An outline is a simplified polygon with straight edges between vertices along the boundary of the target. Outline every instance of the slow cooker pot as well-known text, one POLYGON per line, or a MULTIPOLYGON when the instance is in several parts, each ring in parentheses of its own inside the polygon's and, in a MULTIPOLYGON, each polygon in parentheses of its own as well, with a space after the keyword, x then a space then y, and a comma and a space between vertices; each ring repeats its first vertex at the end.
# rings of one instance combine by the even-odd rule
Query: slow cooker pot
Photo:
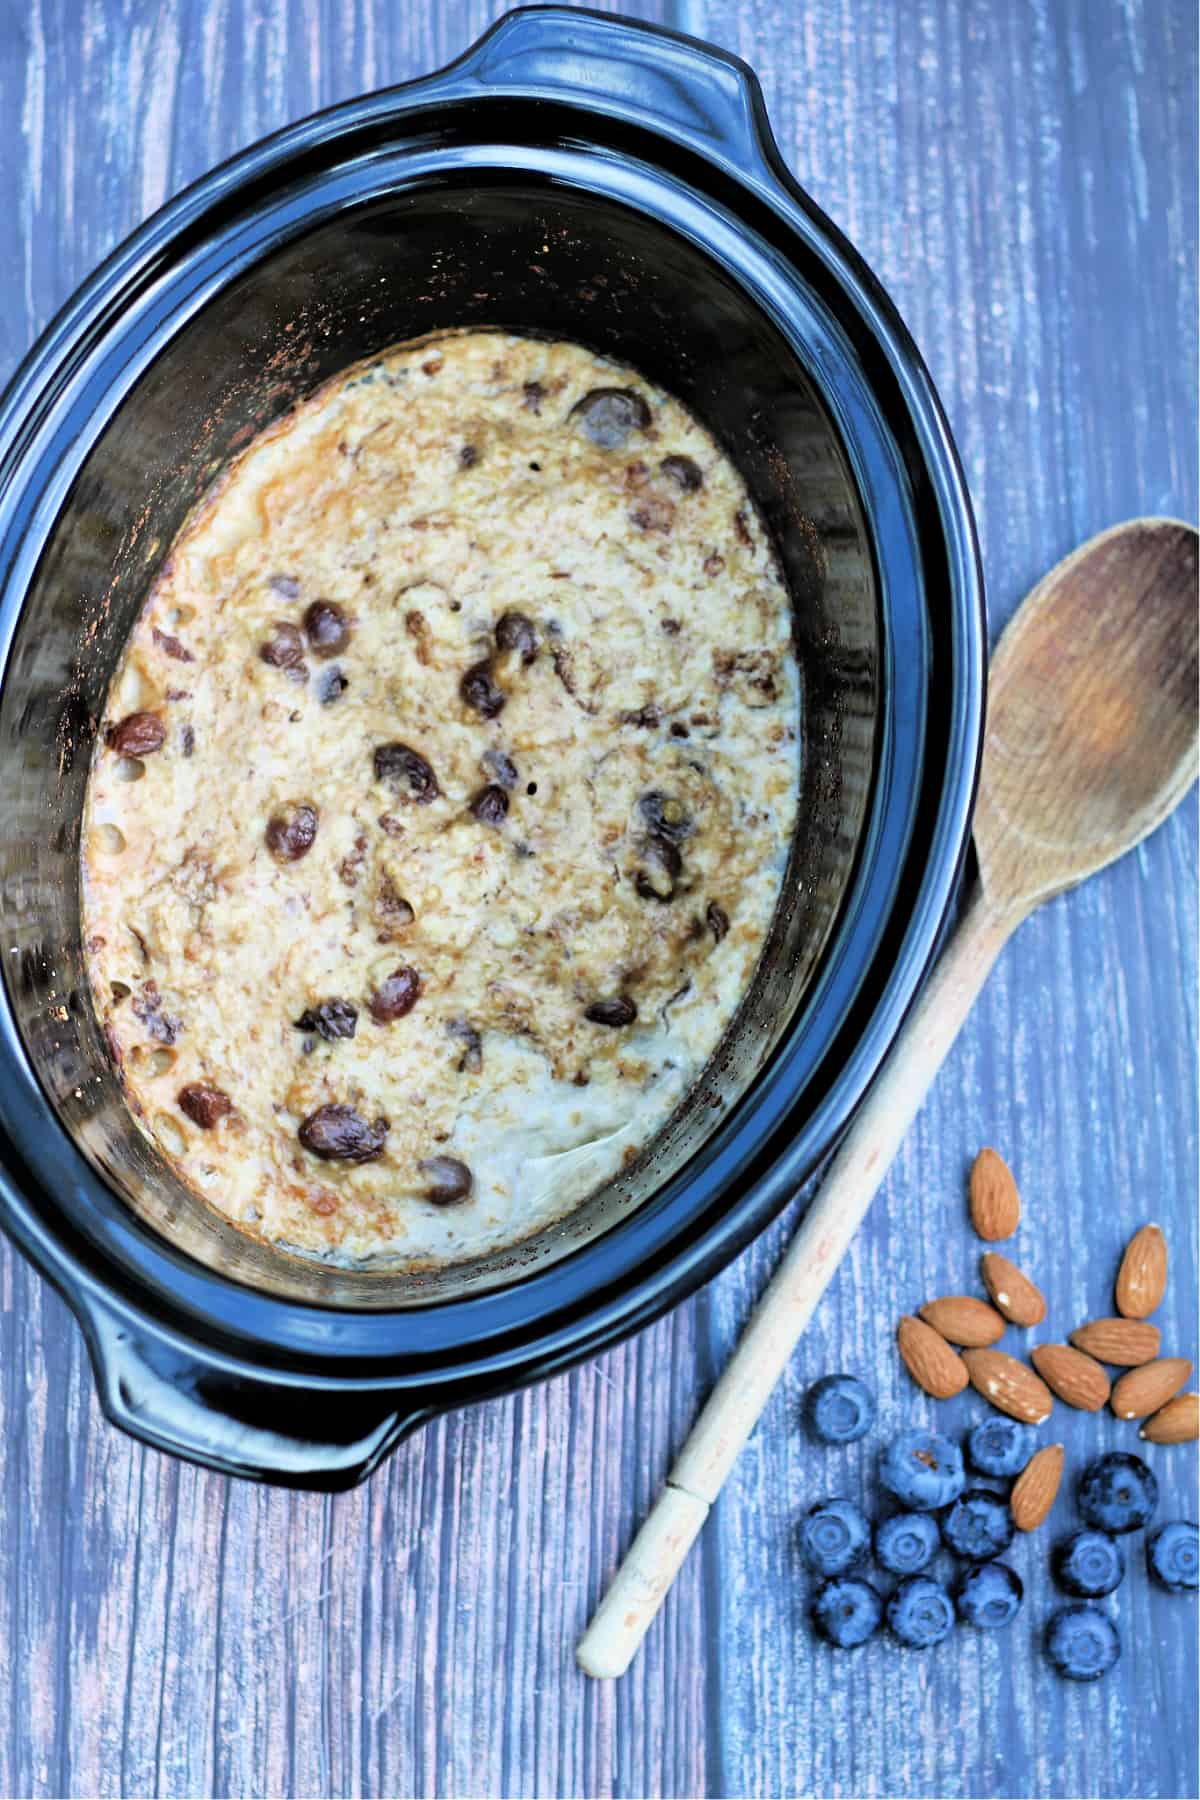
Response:
POLYGON ((916 992, 954 898, 966 845, 981 735, 986 628, 968 495, 932 385, 895 311, 853 250, 790 178, 773 143, 756 80, 740 61, 706 45, 644 25, 553 7, 512 12, 444 72, 316 115, 237 156, 164 208, 115 253, 46 330, 0 403, 0 945, 0 1215, 8 1232, 67 1299, 85 1332, 105 1413, 142 1440, 235 1474, 324 1489, 350 1485, 435 1412, 545 1377, 644 1325, 726 1263, 778 1210, 829 1151, 867 1088, 916 992), (91 1007, 79 943, 79 820, 91 746, 110 674, 157 564, 204 486, 252 435, 343 366, 403 339, 473 323, 572 338, 633 365, 690 405, 734 456, 772 533, 791 594, 803 684, 800 820, 780 908, 755 983, 703 1081, 640 1161, 564 1221, 502 1256, 429 1275, 332 1267, 252 1242, 183 1187, 128 1116, 91 1007))

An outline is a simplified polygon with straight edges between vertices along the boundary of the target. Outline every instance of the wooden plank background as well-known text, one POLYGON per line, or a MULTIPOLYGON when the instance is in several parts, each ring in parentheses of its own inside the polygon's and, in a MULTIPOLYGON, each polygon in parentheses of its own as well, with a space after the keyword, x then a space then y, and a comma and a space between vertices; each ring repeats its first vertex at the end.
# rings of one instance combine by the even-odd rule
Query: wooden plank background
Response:
MULTIPOLYGON (((1150 1592, 1138 1566, 1114 1603, 1127 1648, 1120 1669, 1094 1689, 1059 1685, 1036 1654, 1035 1629, 1051 1602, 1042 1542, 1019 1546, 1031 1603, 1010 1635, 961 1634, 923 1658, 879 1644, 840 1661, 809 1638, 792 1522, 822 1492, 869 1495, 867 1447, 817 1454, 796 1429, 802 1389, 824 1370, 854 1368, 878 1386, 883 1432, 928 1415, 887 1348, 895 1315, 934 1293, 972 1286, 974 1249, 962 1223, 964 1168, 982 1140, 1010 1153, 1028 1198, 1020 1252, 1045 1285, 1059 1329, 1106 1307, 1119 1244, 1147 1216, 1167 1224, 1176 1271, 1162 1320, 1171 1349, 1196 1350, 1196 796, 1141 853, 1030 922, 1004 959, 641 1657, 621 1685, 591 1686, 574 1669, 572 1644, 785 1239, 778 1226, 693 1301, 628 1345, 538 1390, 445 1419, 405 1445, 366 1488, 334 1500, 256 1489, 186 1467, 126 1441, 101 1420, 79 1334, 65 1308, 6 1246, 0 1246, 0 1792, 11 1795, 1196 1795, 1195 1605, 1150 1592)), ((1043 568, 1092 531, 1135 512, 1196 516, 1196 13, 1187 0, 646 0, 627 9, 729 44, 757 66, 787 161, 878 270, 913 328, 948 407, 978 508, 994 630, 1043 568)), ((7 373, 73 286, 145 214, 219 158, 314 107, 431 69, 462 49, 501 8, 497 0, 6 0, 0 7, 0 205, 9 223, 0 275, 0 373, 7 373)), ((1157 1451, 1168 1514, 1195 1513, 1196 1457, 1157 1451)), ((1107 1419, 1064 1420, 1070 1463, 1119 1436, 1107 1419)))

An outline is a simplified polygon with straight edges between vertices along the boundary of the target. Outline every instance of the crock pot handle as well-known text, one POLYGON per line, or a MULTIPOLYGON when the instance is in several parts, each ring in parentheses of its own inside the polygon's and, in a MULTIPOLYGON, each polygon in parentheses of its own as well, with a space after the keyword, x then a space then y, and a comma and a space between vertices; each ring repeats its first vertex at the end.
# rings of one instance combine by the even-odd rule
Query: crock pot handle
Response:
POLYGON ((102 1408, 109 1421, 148 1445, 232 1476, 297 1488, 332 1491, 349 1488, 365 1478, 404 1437, 434 1416, 438 1408, 394 1392, 324 1393, 306 1384, 260 1377, 221 1360, 186 1350, 148 1330, 127 1326, 101 1302, 92 1300, 77 1308, 90 1355, 102 1408))
POLYGON ((454 67, 489 90, 510 88, 626 115, 632 110, 647 115, 650 123, 717 156, 743 175, 753 166, 774 175, 779 159, 756 75, 741 59, 705 43, 645 23, 564 7, 521 8, 502 17, 454 67))

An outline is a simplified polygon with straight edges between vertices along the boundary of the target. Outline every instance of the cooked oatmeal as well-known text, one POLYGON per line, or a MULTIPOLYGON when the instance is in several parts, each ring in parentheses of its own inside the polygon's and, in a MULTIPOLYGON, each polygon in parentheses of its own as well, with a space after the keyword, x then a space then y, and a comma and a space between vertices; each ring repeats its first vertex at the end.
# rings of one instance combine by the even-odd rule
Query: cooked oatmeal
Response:
POLYGON ((786 592, 740 476, 684 407, 634 373, 572 344, 473 331, 406 345, 345 373, 249 446, 192 518, 167 557, 113 679, 89 783, 84 828, 84 932, 93 996, 136 1118, 184 1180, 241 1228, 306 1253, 434 1266, 511 1244, 565 1213, 637 1155, 696 1081, 749 985, 779 894, 798 790, 798 685, 786 592))

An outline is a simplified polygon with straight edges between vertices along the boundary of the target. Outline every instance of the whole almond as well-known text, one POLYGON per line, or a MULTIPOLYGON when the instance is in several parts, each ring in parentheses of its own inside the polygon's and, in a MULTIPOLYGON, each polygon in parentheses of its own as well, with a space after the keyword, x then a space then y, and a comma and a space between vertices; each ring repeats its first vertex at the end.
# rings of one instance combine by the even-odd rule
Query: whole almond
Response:
POLYGON ((1200 1437, 1200 1393, 1179 1394, 1145 1423, 1139 1434, 1140 1438, 1153 1443, 1165 1445, 1193 1441, 1200 1437))
POLYGON ((967 1383, 967 1374, 961 1359, 937 1331, 917 1317, 906 1315, 901 1318, 897 1330, 897 1341, 901 1356, 914 1381, 935 1399, 946 1399, 962 1391, 967 1383))
POLYGON ((1151 1361, 1159 1355, 1160 1329, 1143 1320, 1113 1317, 1092 1321, 1070 1332, 1070 1343, 1100 1361, 1115 1366, 1134 1367, 1151 1361))
POLYGON ((1160 1227, 1155 1224, 1146 1224, 1134 1235, 1126 1249, 1116 1280, 1115 1296, 1118 1313, 1129 1318, 1144 1319, 1160 1305, 1166 1289, 1168 1266, 1166 1241, 1160 1227))
POLYGON ((1064 1447, 1060 1444, 1043 1446, 1033 1456, 1015 1483, 1010 1498, 1010 1509, 1014 1525, 1023 1532, 1033 1531, 1043 1523, 1051 1510, 1061 1482, 1064 1464, 1064 1447))
POLYGON ((1111 1409, 1116 1416, 1123 1419, 1144 1418, 1161 1410, 1172 1397, 1181 1390, 1191 1375, 1193 1366, 1190 1360, 1179 1358, 1163 1358, 1130 1370, 1114 1384, 1111 1396, 1111 1409))
POLYGON ((1018 1228, 1021 1214, 1020 1200, 1015 1181, 1006 1163, 992 1148, 983 1148, 976 1158, 970 1175, 969 1208, 972 1225, 978 1236, 987 1241, 998 1241, 1012 1236, 1018 1228))
POLYGON ((1055 1394, 1076 1409, 1094 1412, 1102 1408, 1109 1397, 1111 1384, 1103 1367, 1092 1357, 1063 1343, 1036 1346, 1031 1352, 1031 1358, 1039 1373, 1055 1394))
POLYGON ((940 1298, 921 1307, 920 1316, 950 1343, 965 1347, 984 1347, 992 1345, 1002 1336, 1005 1329, 1005 1319, 984 1302, 974 1297, 961 1295, 940 1298))
POLYGON ((986 1252, 981 1259, 982 1278, 994 1305, 1006 1319, 1020 1326, 1027 1327, 1039 1324, 1045 1316, 1046 1302, 1040 1290, 1008 1258, 997 1252, 986 1252))
POLYGON ((1053 1397, 1048 1387, 1029 1366, 1002 1352, 992 1349, 965 1349, 961 1358, 972 1384, 980 1394, 999 1410, 1021 1421, 1036 1424, 1047 1418, 1053 1409, 1053 1397))

